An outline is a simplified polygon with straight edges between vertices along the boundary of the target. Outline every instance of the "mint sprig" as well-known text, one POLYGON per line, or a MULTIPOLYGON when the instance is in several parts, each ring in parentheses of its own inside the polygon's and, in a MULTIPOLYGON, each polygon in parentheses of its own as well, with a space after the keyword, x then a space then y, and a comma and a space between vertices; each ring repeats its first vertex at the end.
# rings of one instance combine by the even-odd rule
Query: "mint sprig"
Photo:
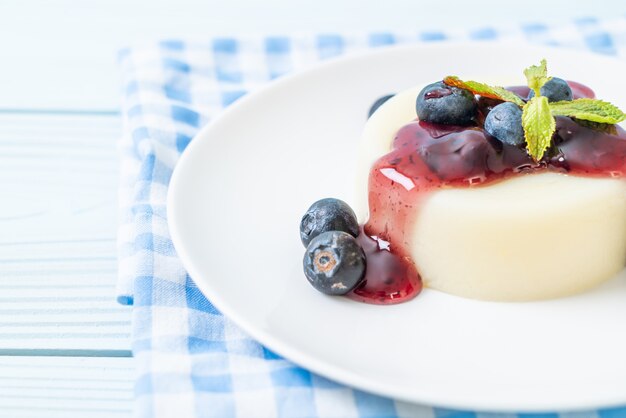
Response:
POLYGON ((582 98, 572 101, 563 101, 550 103, 550 108, 553 116, 566 116, 578 119, 601 123, 615 124, 626 120, 626 115, 618 108, 611 103, 595 99, 582 98))
POLYGON ((534 91, 535 96, 540 96, 540 90, 542 86, 552 78, 547 76, 547 63, 545 59, 542 59, 539 66, 530 66, 524 70, 524 74, 527 80, 527 84, 530 89, 534 91))
POLYGON ((551 144, 553 135, 556 129, 556 121, 551 111, 550 104, 545 96, 541 96, 541 87, 550 80, 547 74, 547 63, 545 59, 542 59, 539 66, 530 66, 524 70, 528 86, 536 95, 523 106, 522 123, 527 151, 535 161, 540 161, 551 144))
POLYGON ((463 89, 468 90, 474 94, 481 95, 479 96, 505 101, 512 102, 520 106, 524 106, 524 101, 514 93, 505 89, 502 87, 494 86, 490 86, 486 84, 474 81, 464 81, 455 76, 446 76, 443 81, 446 85, 463 89))
POLYGON ((548 100, 543 96, 534 96, 523 108, 522 121, 528 152, 536 160, 540 160, 551 143, 552 137, 556 127, 556 122, 554 117, 552 116, 548 100))
POLYGON ((524 70, 528 87, 534 91, 535 96, 526 103, 515 94, 501 87, 493 86, 474 81, 464 81, 455 76, 444 77, 444 83, 450 86, 467 90, 475 94, 485 97, 514 103, 522 108, 522 124, 524 131, 527 151, 535 161, 540 161, 552 143, 552 138, 556 128, 555 116, 566 116, 582 121, 586 121, 589 126, 599 124, 605 132, 615 132, 610 127, 615 124, 626 120, 626 114, 613 104, 601 100, 585 98, 569 101, 549 102, 547 98, 541 95, 541 88, 553 78, 548 76, 547 62, 543 58, 539 65, 530 66, 524 70))

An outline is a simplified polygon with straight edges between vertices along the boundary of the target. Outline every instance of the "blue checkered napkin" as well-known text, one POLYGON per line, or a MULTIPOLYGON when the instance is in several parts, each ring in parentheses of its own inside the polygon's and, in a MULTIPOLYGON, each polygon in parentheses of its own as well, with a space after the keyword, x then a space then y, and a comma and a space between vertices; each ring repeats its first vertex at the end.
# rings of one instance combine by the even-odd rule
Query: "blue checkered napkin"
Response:
MULTIPOLYGON (((286 361, 251 339, 217 311, 200 292, 177 258, 167 229, 165 204, 168 184, 174 167, 181 153, 203 125, 236 99, 281 74, 306 68, 323 59, 383 45, 412 42, 440 42, 452 39, 473 39, 477 41, 507 37, 517 37, 539 42, 589 49, 600 53, 620 55, 626 51, 626 19, 605 22, 583 19, 559 30, 538 24, 505 31, 498 28, 486 28, 465 32, 376 33, 355 35, 329 34, 312 36, 235 39, 222 38, 200 43, 169 41, 143 45, 120 52, 123 73, 125 134, 122 141, 121 219, 119 230, 120 263, 119 296, 120 303, 133 304, 133 348, 139 371, 136 387, 137 415, 143 417, 342 417, 491 417, 496 415, 445 410, 408 404, 372 395, 337 384, 286 361)), ((577 417, 626 417, 626 408, 576 414, 577 417)))

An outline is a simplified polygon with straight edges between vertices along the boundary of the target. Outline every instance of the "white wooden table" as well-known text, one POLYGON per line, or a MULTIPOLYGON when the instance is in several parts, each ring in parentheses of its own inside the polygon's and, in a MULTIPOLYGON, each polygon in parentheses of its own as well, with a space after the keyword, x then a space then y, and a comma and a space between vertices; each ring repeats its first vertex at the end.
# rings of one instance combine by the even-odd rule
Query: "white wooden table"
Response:
POLYGON ((116 212, 117 166, 116 141, 120 134, 118 73, 116 67, 116 51, 128 43, 143 39, 183 37, 205 38, 215 34, 276 33, 387 29, 409 30, 448 27, 471 27, 542 20, 548 23, 583 15, 606 17, 626 13, 626 6, 619 0, 604 2, 602 10, 593 2, 527 0, 514 6, 490 6, 488 0, 450 1, 388 0, 369 4, 360 0, 301 0, 234 0, 229 2, 180 0, 127 1, 121 0, 1 0, 0 13, 0 417, 52 417, 131 416, 132 410, 133 366, 131 356, 130 327, 131 309, 115 303, 116 259, 116 212))

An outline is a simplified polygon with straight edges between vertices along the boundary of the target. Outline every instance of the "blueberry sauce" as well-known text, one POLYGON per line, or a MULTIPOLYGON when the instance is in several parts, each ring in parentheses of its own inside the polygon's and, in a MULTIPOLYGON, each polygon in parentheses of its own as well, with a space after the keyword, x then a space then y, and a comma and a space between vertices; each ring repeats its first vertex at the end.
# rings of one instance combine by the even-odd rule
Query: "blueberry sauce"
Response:
POLYGON ((402 302, 413 298, 421 291, 422 285, 420 277, 414 264, 397 253, 390 251, 388 243, 375 237, 370 237, 361 230, 357 240, 365 252, 367 263, 366 273, 362 282, 348 294, 349 299, 375 304, 393 304, 402 302))
MULTIPOLYGON (((347 296, 352 299, 375 304, 393 304, 411 299, 419 293, 422 287, 417 268, 410 258, 410 232, 420 208, 431 192, 441 188, 456 187, 476 187, 493 183, 519 174, 546 171, 597 177, 624 177, 626 173, 626 131, 616 125, 603 129, 564 117, 556 117, 556 131, 552 146, 541 161, 535 163, 523 148, 503 143, 492 137, 482 127, 482 121, 491 108, 500 102, 489 99, 479 99, 479 118, 474 126, 459 126, 439 125, 415 120, 402 127, 396 135, 390 152, 376 161, 370 171, 369 184, 369 199, 370 217, 358 239, 365 251, 367 260, 366 276, 362 283, 347 296)), ((595 97, 592 90, 581 84, 568 81, 575 98, 595 97)), ((528 87, 517 86, 507 88, 525 99, 529 92, 528 87)))

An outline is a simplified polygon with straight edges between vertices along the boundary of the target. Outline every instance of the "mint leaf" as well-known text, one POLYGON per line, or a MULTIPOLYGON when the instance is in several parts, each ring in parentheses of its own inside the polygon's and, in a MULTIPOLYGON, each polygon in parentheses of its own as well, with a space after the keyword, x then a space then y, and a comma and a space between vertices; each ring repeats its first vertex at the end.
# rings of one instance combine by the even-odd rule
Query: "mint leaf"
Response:
POLYGON ((526 77, 528 87, 534 91, 536 96, 540 96, 540 89, 545 83, 552 78, 547 76, 547 64, 545 59, 542 59, 539 66, 531 66, 525 69, 524 73, 526 77))
POLYGON ((524 102, 516 94, 498 86, 490 86, 486 84, 474 81, 464 81, 455 76, 446 76, 443 81, 446 85, 463 89, 468 90, 475 94, 488 98, 496 99, 516 103, 519 107, 524 106, 524 102))
POLYGON ((566 116, 578 119, 601 123, 615 124, 626 120, 626 115, 620 109, 608 102, 595 99, 582 98, 571 101, 566 101, 554 102, 549 104, 552 114, 556 116, 566 116))
POLYGON ((524 106, 522 116, 522 121, 527 147, 529 153, 535 161, 540 161, 546 150, 551 145, 552 136, 555 131, 556 125, 555 120, 551 113, 547 98, 543 96, 535 96, 524 106))

